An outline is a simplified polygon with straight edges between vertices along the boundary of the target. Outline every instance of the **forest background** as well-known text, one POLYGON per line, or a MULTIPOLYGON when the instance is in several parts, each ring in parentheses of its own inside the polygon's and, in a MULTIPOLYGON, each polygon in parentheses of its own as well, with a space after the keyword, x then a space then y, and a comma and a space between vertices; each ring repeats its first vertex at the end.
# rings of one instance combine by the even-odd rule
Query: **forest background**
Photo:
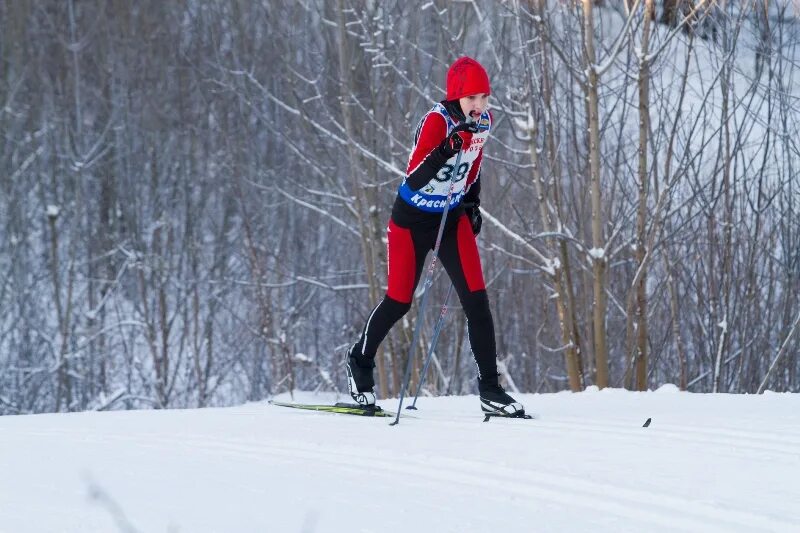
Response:
MULTIPOLYGON (((227 405, 290 390, 344 390, 343 354, 385 289, 385 228, 394 195, 403 175, 417 120, 444 95, 445 69, 460 55, 474 56, 489 70, 495 126, 481 169, 484 228, 479 243, 496 326, 501 373, 512 391, 543 392, 599 386, 645 390, 668 382, 693 392, 800 391, 800 245, 798 121, 798 8, 789 0, 585 0, 431 1, 293 0, 237 1, 17 0, 0 4, 0 414, 103 409, 227 405)), ((452 303, 426 382, 425 394, 468 394, 476 387, 462 312, 452 303)), ((450 281, 438 272, 428 313, 420 319, 416 306, 391 333, 378 357, 377 379, 381 396, 397 395, 415 320, 426 320, 417 353, 425 353, 450 281)))

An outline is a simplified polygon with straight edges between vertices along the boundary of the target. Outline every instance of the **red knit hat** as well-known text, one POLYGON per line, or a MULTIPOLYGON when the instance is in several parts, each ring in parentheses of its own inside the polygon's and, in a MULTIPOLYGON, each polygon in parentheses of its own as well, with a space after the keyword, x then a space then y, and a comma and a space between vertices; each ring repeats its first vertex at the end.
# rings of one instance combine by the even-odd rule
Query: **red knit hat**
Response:
POLYGON ((457 100, 463 97, 483 93, 489 94, 491 90, 488 76, 485 70, 480 63, 469 57, 465 56, 458 59, 452 64, 447 73, 446 82, 446 100, 457 100))

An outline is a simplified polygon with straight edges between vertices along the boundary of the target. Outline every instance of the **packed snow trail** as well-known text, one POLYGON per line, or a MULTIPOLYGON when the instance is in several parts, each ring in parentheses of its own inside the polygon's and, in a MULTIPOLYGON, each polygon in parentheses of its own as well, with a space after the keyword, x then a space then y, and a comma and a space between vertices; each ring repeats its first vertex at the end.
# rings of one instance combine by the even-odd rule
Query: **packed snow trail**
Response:
MULTIPOLYGON (((769 394, 758 396, 685 394, 668 387, 656 392, 637 393, 614 390, 519 396, 537 420, 494 420, 483 424, 477 397, 420 398, 415 418, 403 418, 398 427, 389 427, 386 419, 304 411, 258 403, 223 409, 64 414, 0 418, 0 533, 57 532, 297 532, 520 531, 799 531, 800 523, 800 394, 769 394), (640 427, 651 416, 651 427, 640 427)), ((336 402, 335 395, 297 394, 294 400, 312 403, 336 402)), ((395 409, 397 400, 380 402, 387 409, 395 409)))

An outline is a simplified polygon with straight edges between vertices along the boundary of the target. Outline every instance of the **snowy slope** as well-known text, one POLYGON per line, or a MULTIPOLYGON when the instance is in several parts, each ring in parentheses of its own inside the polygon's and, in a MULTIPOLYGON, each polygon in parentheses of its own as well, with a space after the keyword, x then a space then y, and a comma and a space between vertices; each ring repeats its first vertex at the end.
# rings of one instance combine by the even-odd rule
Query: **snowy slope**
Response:
MULTIPOLYGON (((679 531, 800 531, 800 395, 727 396, 678 393, 668 386, 656 392, 637 393, 614 390, 520 396, 539 420, 495 420, 483 424, 475 397, 422 398, 416 415, 391 428, 386 419, 315 413, 260 404, 221 409, 66 414, 0 418, 0 533, 55 532, 378 532, 679 531), (654 420, 649 428, 640 427, 648 416, 654 420)), ((298 399, 318 401, 335 398, 305 395, 298 399)))

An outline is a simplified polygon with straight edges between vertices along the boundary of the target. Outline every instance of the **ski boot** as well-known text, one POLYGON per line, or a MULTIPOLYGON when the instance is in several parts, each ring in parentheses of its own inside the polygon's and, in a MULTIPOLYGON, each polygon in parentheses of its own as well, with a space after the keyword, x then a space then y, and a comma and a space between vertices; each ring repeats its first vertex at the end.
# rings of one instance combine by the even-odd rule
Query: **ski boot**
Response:
POLYGON ((355 349, 357 345, 353 345, 348 351, 348 357, 346 367, 349 391, 351 396, 359 406, 366 407, 375 407, 376 397, 374 391, 374 384, 373 369, 375 365, 374 358, 365 358, 358 355, 355 349))
POLYGON ((499 383, 499 376, 497 374, 478 381, 481 406, 482 410, 487 417, 491 416, 495 416, 519 418, 527 418, 523 405, 512 398, 503 388, 499 383))

